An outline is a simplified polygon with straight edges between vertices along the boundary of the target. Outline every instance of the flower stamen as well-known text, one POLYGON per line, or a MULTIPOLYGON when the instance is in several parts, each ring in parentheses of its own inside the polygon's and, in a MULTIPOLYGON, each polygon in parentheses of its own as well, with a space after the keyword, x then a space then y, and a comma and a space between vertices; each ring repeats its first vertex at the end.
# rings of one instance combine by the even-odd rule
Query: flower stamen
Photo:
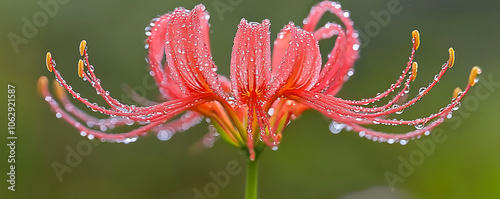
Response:
POLYGON ((449 48, 449 54, 448 67, 450 68, 454 65, 455 57, 455 53, 453 48, 449 48))
POLYGON ((53 70, 53 63, 52 56, 50 52, 47 52, 46 57, 46 65, 49 72, 52 72, 53 70))
POLYGON ((86 40, 82 40, 79 47, 79 51, 81 56, 83 56, 85 53, 87 49, 86 43, 87 44, 86 40))
POLYGON ((412 72, 411 77, 410 77, 413 82, 416 78, 417 74, 418 66, 417 62, 413 62, 412 65, 412 72))
POLYGON ((481 70, 478 66, 474 66, 471 71, 469 78, 469 84, 472 86, 474 86, 477 81, 478 81, 477 76, 479 73, 480 75, 482 71, 481 70))
POLYGON ((419 47, 420 43, 420 35, 418 30, 416 30, 412 31, 412 33, 413 40, 415 47, 415 49, 416 51, 419 47))

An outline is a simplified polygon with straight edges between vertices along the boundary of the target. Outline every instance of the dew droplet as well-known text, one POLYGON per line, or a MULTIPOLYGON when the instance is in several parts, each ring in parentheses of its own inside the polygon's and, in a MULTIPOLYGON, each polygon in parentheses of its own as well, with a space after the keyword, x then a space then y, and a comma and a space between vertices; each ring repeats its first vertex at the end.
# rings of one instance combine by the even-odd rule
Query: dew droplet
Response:
POLYGON ((388 139, 387 142, 388 144, 392 144, 396 141, 393 139, 388 139))
POLYGON ((160 130, 157 135, 157 138, 162 141, 166 141, 170 139, 171 138, 173 133, 169 130, 160 130))
POLYGON ((336 122, 337 121, 332 121, 329 126, 329 130, 334 134, 336 134, 340 133, 345 126, 345 124, 336 122))
POLYGON ((353 50, 357 51, 358 50, 359 50, 360 45, 358 44, 354 44, 353 46, 353 50))
POLYGON ((427 88, 425 87, 421 87, 419 90, 419 94, 422 95, 423 95, 425 91, 427 88))
POLYGON ((424 128, 424 124, 416 124, 415 127, 417 130, 423 129, 424 128))

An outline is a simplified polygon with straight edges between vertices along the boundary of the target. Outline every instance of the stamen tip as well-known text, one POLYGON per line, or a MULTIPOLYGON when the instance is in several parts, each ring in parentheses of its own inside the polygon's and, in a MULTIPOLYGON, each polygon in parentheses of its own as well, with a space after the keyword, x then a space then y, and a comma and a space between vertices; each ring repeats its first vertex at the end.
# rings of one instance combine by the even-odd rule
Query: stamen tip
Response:
POLYGON ((453 92, 453 99, 457 98, 460 92, 461 94, 462 90, 458 87, 456 87, 453 92))
POLYGON ((84 76, 84 63, 82 59, 80 59, 78 63, 78 76, 81 78, 85 77, 84 76))
POLYGON ((66 98, 66 92, 65 88, 60 85, 55 79, 53 82, 53 87, 55 91, 56 96, 60 99, 64 98, 65 96, 66 98))
POLYGON ((414 40, 415 49, 416 51, 419 47, 420 43, 420 35, 418 30, 414 30, 413 32, 412 30, 412 36, 414 40))
POLYGON ((474 66, 471 71, 469 78, 469 84, 472 86, 474 86, 477 81, 478 81, 477 76, 479 73, 480 75, 482 71, 481 70, 478 66, 474 66))
POLYGON ((413 62, 412 65, 412 70, 411 79, 413 82, 416 78, 417 74, 418 66, 417 62, 413 62))
POLYGON ((454 65, 455 57, 455 53, 454 49, 450 47, 449 50, 449 54, 448 67, 450 68, 454 65))
POLYGON ((42 92, 45 87, 47 87, 48 82, 48 78, 46 76, 42 76, 38 79, 37 86, 37 90, 40 95, 43 96, 43 92, 42 92))
POLYGON ((46 64, 48 71, 52 72, 53 70, 52 57, 50 52, 47 52, 46 57, 46 64))
POLYGON ((86 44, 87 44, 86 40, 82 40, 79 47, 79 51, 81 56, 83 56, 85 52, 86 48, 86 44))

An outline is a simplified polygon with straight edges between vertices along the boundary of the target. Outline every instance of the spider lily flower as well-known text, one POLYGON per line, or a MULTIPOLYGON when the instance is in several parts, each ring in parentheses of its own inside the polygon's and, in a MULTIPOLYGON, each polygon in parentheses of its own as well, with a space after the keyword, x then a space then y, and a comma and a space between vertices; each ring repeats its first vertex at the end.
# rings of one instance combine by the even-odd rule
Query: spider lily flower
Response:
POLYGON ((473 68, 465 90, 455 89, 451 103, 428 117, 409 120, 386 119, 389 115, 396 114, 411 106, 428 93, 454 64, 455 54, 453 49, 449 48, 449 58, 429 86, 421 89, 417 96, 401 104, 407 96, 410 83, 416 79, 418 66, 414 60, 414 55, 420 44, 419 31, 412 31, 412 48, 409 60, 400 77, 386 90, 372 98, 359 100, 348 100, 335 96, 343 84, 353 73, 353 64, 358 57, 360 44, 348 12, 342 10, 339 3, 324 1, 314 6, 304 22, 303 30, 290 22, 277 35, 271 56, 270 21, 266 20, 258 23, 241 20, 235 37, 230 66, 230 80, 216 73, 217 69, 210 51, 208 13, 203 5, 198 5, 192 11, 180 8, 154 19, 146 29, 149 67, 165 101, 161 103, 150 102, 141 107, 122 103, 110 95, 102 86, 94 71, 94 67, 89 62, 87 42, 82 40, 79 53, 84 57, 78 62, 78 75, 90 84, 108 105, 98 105, 80 96, 62 77, 51 54, 47 53, 47 69, 54 73, 57 81, 54 85, 59 104, 48 90, 48 79, 42 76, 38 83, 40 93, 50 105, 57 117, 65 120, 79 130, 81 135, 90 139, 97 138, 103 141, 129 143, 150 131, 157 133, 160 139, 169 139, 174 132, 184 130, 200 122, 203 117, 208 118, 222 138, 229 143, 248 152, 251 161, 266 147, 276 150, 281 140, 284 128, 307 109, 315 109, 333 120, 330 129, 334 134, 345 128, 358 133, 362 137, 381 142, 406 144, 410 140, 423 134, 428 135, 432 129, 443 122, 446 117, 459 107, 460 101, 475 83, 481 71, 477 66, 473 68), (413 131, 399 134, 379 132, 365 126, 374 125, 414 125, 417 129, 413 131), (318 41, 336 36, 336 41, 326 63, 322 64, 318 41), (68 98, 66 92, 93 110, 109 116, 106 120, 95 118, 76 108, 68 98), (321 17, 327 11, 337 16, 343 25, 332 23, 316 28, 321 17), (110 128, 135 123, 142 125, 136 129, 123 133, 105 133, 110 128), (391 95, 396 95, 384 105, 378 107, 369 105, 391 95))

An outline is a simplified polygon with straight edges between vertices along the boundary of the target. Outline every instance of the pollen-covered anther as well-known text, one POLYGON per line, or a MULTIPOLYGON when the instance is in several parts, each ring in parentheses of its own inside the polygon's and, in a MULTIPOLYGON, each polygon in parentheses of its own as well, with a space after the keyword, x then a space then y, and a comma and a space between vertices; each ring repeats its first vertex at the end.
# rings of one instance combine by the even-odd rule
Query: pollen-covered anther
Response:
POLYGON ((53 87, 55 91, 56 96, 60 99, 64 99, 62 98, 66 97, 66 91, 64 87, 59 84, 60 83, 55 80, 53 82, 53 87))
POLYGON ((46 76, 42 76, 38 79, 37 86, 37 90, 40 95, 43 96, 43 92, 42 92, 45 87, 47 87, 48 82, 48 78, 46 76))
POLYGON ((414 40, 415 48, 416 51, 419 47, 420 43, 420 37, 419 32, 418 30, 414 30, 413 32, 412 30, 412 36, 414 40))
POLYGON ((85 77, 84 76, 84 63, 82 59, 80 59, 78 63, 78 76, 81 78, 85 77))
POLYGON ((417 74, 418 66, 417 62, 413 62, 412 64, 412 68, 411 79, 413 82, 416 78, 417 74))
POLYGON ((481 69, 477 66, 474 66, 471 71, 469 78, 469 84, 473 87, 478 80, 477 79, 477 75, 482 73, 481 69))
POLYGON ((83 56, 86 49, 86 44, 87 44, 86 40, 82 40, 79 47, 79 51, 81 56, 83 56))
POLYGON ((453 92, 453 99, 457 98, 460 92, 461 94, 462 90, 458 87, 456 87, 453 92))
POLYGON ((52 57, 50 52, 47 52, 46 57, 46 64, 48 71, 52 72, 53 71, 52 66, 53 68, 52 61, 52 57))
POLYGON ((449 48, 449 54, 448 67, 450 68, 454 65, 455 57, 455 53, 453 48, 449 48))

